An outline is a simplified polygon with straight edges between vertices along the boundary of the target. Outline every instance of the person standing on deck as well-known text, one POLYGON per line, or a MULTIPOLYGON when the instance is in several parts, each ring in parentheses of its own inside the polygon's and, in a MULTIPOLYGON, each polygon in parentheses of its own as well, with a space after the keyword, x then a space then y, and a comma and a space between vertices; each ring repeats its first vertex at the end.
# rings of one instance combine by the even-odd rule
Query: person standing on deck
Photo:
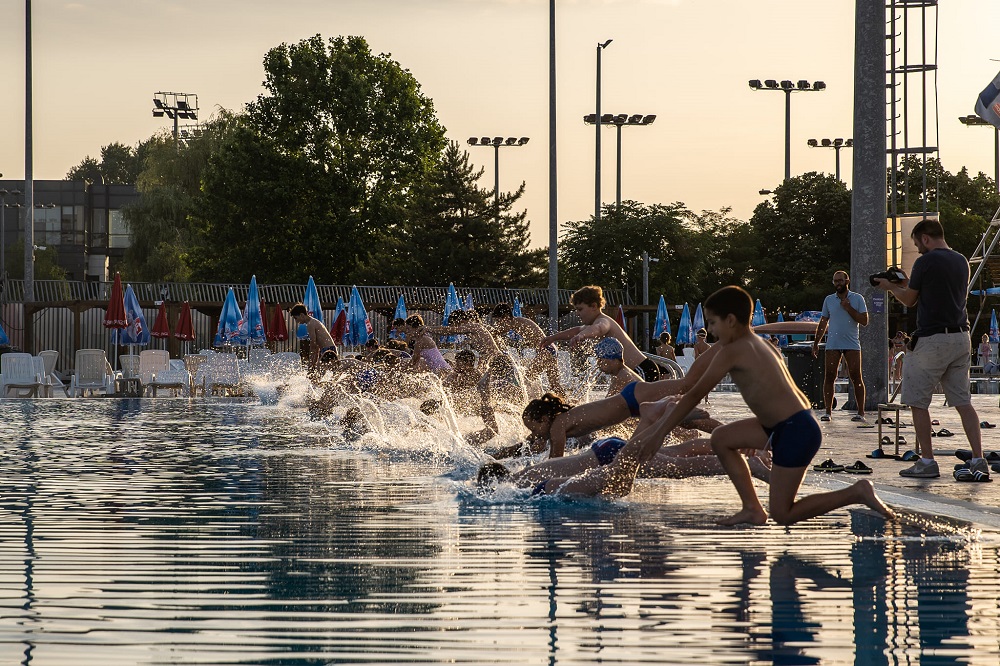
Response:
POLYGON ((812 347, 813 356, 818 357, 818 345, 824 334, 828 331, 828 339, 825 352, 824 397, 825 412, 820 421, 831 421, 835 382, 842 358, 846 361, 850 378, 854 388, 858 411, 852 420, 863 422, 866 396, 866 391, 862 376, 861 363, 860 326, 868 326, 869 316, 864 298, 861 294, 849 291, 850 279, 846 271, 836 271, 833 276, 834 293, 824 299, 821 318, 817 325, 812 347))

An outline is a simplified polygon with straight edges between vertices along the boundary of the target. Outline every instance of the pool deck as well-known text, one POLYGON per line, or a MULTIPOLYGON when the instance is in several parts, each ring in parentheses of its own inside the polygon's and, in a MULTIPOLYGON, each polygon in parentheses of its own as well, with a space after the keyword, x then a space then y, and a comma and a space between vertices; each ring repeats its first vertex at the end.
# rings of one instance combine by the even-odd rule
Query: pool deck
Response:
MULTIPOLYGON (((851 421, 852 412, 835 409, 832 421, 820 424, 823 431, 823 444, 812 464, 817 464, 829 458, 845 466, 860 460, 874 469, 871 475, 860 475, 809 471, 804 482, 810 486, 834 489, 864 478, 870 479, 885 501, 895 508, 965 520, 993 529, 1000 529, 1000 472, 991 472, 994 481, 987 483, 967 483, 955 481, 952 475, 954 464, 960 462, 953 454, 955 449, 970 449, 957 412, 952 408, 943 406, 943 395, 936 395, 930 409, 931 417, 941 422, 935 429, 945 428, 955 434, 952 438, 934 438, 934 450, 942 475, 936 479, 910 479, 899 476, 898 471, 913 464, 892 459, 870 459, 865 457, 878 447, 878 428, 859 428, 857 423, 851 421)), ((709 412, 724 423, 751 416, 739 393, 714 392, 710 396, 709 412)), ((981 420, 1000 424, 1000 409, 997 395, 973 395, 972 399, 981 420)), ((1000 451, 1000 428, 982 430, 984 452, 1000 451)), ((900 435, 906 439, 907 445, 900 448, 901 454, 916 447, 913 426, 900 428, 900 435)), ((883 425, 883 434, 894 438, 894 425, 883 425)), ((912 423, 908 412, 904 410, 902 423, 912 423)), ((870 423, 875 424, 876 414, 867 416, 870 423)), ((884 447, 891 454, 894 447, 884 447)))

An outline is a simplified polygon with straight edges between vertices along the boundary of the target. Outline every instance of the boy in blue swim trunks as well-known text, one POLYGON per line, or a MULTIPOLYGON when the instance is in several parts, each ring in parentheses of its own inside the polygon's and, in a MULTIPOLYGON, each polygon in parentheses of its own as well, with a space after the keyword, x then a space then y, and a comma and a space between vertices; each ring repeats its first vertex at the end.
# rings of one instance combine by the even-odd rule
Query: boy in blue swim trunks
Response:
POLYGON ((876 495, 870 482, 863 480, 841 490, 811 495, 795 500, 807 468, 821 443, 821 430, 812 415, 810 403, 793 382, 779 354, 774 347, 753 333, 750 326, 753 302, 747 291, 732 285, 715 292, 705 301, 706 325, 717 340, 717 353, 696 383, 679 401, 651 426, 636 434, 619 453, 613 463, 566 482, 560 489, 564 494, 584 494, 623 495, 630 492, 639 466, 655 455, 667 433, 720 381, 729 373, 755 417, 717 428, 712 434, 712 447, 740 497, 743 507, 738 513, 718 522, 725 525, 766 523, 768 516, 756 494, 746 459, 741 455, 740 450, 771 448, 773 464, 770 479, 770 515, 779 524, 791 524, 852 504, 863 504, 890 520, 895 515, 876 495))

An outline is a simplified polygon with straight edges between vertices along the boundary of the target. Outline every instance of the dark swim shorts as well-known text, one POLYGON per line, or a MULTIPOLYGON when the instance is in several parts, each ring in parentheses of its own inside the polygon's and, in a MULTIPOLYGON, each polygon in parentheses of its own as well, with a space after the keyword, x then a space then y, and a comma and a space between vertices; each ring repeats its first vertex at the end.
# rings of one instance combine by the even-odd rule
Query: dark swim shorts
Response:
POLYGON ((635 387, 638 382, 631 382, 621 389, 620 395, 625 399, 630 413, 634 418, 640 416, 639 403, 635 397, 635 387))
POLYGON ((591 447, 600 465, 606 465, 612 462, 615 456, 628 442, 618 437, 611 437, 598 440, 591 447))
POLYGON ((646 358, 637 366, 632 369, 645 378, 645 381, 650 382, 656 381, 660 378, 661 374, 660 368, 655 362, 648 358, 646 358))
POLYGON ((765 433, 769 435, 769 442, 772 453, 772 460, 774 464, 782 467, 795 468, 804 467, 808 465, 820 448, 822 437, 822 433, 819 426, 810 410, 805 409, 780 422, 771 428, 763 427, 765 433))

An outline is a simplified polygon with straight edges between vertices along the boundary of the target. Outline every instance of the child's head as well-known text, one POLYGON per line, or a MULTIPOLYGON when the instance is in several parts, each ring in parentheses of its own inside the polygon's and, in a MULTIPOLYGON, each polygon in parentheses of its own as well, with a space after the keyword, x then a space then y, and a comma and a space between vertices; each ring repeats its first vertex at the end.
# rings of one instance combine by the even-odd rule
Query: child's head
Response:
POLYGON ((305 305, 302 302, 294 304, 289 311, 289 315, 294 319, 300 323, 301 323, 300 318, 304 320, 308 318, 308 311, 305 305))
POLYGON ((495 306, 492 311, 491 316, 494 320, 505 320, 513 317, 513 307, 508 303, 500 303, 495 306))
POLYGON ((749 327, 751 321, 753 306, 753 301, 749 293, 740 287, 736 286, 728 286, 720 289, 709 296, 704 303, 705 310, 721 322, 726 321, 731 314, 734 318, 734 323, 740 326, 749 327))
POLYGON ((672 344, 672 335, 668 332, 662 332, 659 337, 659 341, 661 345, 672 344))
POLYGON ((450 313, 448 321, 448 326, 457 326, 468 322, 471 318, 467 311, 457 310, 450 313))
POLYGON ((522 413, 522 420, 525 426, 536 436, 547 437, 553 419, 559 414, 570 410, 573 406, 558 395, 550 392, 539 398, 529 401, 522 413))
POLYGON ((621 370, 623 363, 623 355, 624 349, 622 344, 616 339, 612 337, 606 337, 599 341, 594 347, 594 351, 597 361, 597 366, 600 371, 609 374, 614 374, 621 370))
POLYGON ((590 325, 597 319, 606 303, 602 288, 598 286, 585 286, 576 291, 571 297, 571 302, 577 314, 585 325, 590 325))
POLYGON ((412 329, 420 329, 424 327, 424 320, 420 315, 416 314, 408 317, 405 321, 406 326, 412 329))

